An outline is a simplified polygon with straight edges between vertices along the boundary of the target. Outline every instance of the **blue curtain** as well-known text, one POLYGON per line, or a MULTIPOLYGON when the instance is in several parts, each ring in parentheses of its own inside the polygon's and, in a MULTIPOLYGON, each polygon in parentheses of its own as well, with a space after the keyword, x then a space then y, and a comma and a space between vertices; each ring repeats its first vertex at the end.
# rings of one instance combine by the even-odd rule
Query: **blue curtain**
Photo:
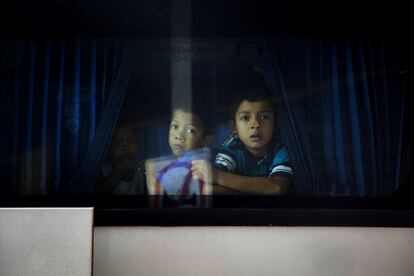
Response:
POLYGON ((280 131, 289 151, 295 171, 295 187, 298 193, 327 196, 375 196, 388 194, 396 189, 401 181, 401 163, 404 143, 403 134, 405 99, 405 75, 401 73, 404 59, 404 55, 398 43, 379 41, 341 41, 327 40, 323 41, 297 40, 266 41, 261 47, 262 53, 261 63, 266 82, 275 91, 278 104, 277 114, 280 131))
POLYGON ((12 194, 60 194, 70 192, 77 192, 93 172, 90 168, 86 173, 84 168, 93 160, 100 160, 110 136, 105 134, 112 132, 125 91, 132 60, 127 55, 131 52, 117 42, 100 39, 40 40, 8 39, 1 41, 1 111, 0 160, 2 184, 0 191, 12 194))
MULTIPOLYGON (((116 65, 116 72, 113 73, 114 78, 109 89, 107 101, 96 132, 90 134, 94 136, 89 136, 89 142, 87 150, 80 167, 76 175, 71 182, 70 193, 87 194, 91 194, 95 192, 95 181, 99 173, 110 145, 111 138, 117 122, 126 93, 130 77, 132 73, 135 61, 136 61, 135 48, 132 43, 125 42, 124 45, 117 45, 117 49, 123 49, 119 58, 119 64, 116 65)), ((91 75, 91 80, 95 77, 91 75)))

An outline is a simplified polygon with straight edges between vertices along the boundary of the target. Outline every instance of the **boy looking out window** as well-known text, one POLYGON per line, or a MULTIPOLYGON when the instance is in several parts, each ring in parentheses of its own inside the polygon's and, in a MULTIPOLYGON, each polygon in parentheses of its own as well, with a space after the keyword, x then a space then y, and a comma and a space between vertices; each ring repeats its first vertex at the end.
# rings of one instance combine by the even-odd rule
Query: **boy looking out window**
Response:
MULTIPOLYGON (((279 195, 285 193, 291 184, 291 180, 293 173, 290 163, 286 147, 282 144, 276 132, 276 118, 269 91, 263 86, 255 84, 247 87, 237 95, 232 113, 233 127, 233 133, 223 144, 217 155, 212 168, 212 180, 215 185, 213 191, 216 194, 224 194, 231 193, 231 191, 248 194, 265 195, 279 195)), ((195 175, 205 167, 205 160, 195 160, 192 164, 193 175, 195 175)))

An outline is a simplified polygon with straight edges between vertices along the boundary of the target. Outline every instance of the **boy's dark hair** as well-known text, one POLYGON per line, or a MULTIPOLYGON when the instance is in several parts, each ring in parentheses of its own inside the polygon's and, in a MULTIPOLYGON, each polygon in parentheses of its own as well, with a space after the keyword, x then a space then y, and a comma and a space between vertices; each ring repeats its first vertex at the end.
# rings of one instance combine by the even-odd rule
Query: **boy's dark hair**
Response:
POLYGON ((254 81, 247 84, 239 88, 238 92, 233 94, 233 96, 231 100, 229 114, 228 114, 230 119, 234 119, 236 113, 238 108, 243 101, 257 102, 258 101, 268 101, 271 106, 273 111, 275 112, 275 102, 273 94, 269 89, 264 83, 258 81, 254 81))
POLYGON ((215 123, 215 114, 213 100, 210 94, 206 90, 202 89, 192 90, 191 100, 185 99, 175 99, 174 104, 172 108, 172 115, 175 110, 180 110, 186 112, 190 112, 198 117, 205 131, 205 135, 209 135, 214 133, 215 123))

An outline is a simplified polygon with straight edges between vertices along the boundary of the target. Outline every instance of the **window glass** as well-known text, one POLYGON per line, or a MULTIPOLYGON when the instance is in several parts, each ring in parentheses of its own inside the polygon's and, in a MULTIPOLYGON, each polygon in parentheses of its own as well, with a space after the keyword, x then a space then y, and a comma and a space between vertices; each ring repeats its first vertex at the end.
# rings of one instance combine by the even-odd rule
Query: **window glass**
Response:
POLYGON ((163 195, 150 204, 208 206, 211 195, 250 195, 340 197, 376 197, 390 194, 406 181, 409 170, 406 109, 407 65, 406 51, 399 41, 342 39, 222 38, 128 38, 28 39, 1 39, 1 132, 0 139, 1 193, 12 195, 163 195))

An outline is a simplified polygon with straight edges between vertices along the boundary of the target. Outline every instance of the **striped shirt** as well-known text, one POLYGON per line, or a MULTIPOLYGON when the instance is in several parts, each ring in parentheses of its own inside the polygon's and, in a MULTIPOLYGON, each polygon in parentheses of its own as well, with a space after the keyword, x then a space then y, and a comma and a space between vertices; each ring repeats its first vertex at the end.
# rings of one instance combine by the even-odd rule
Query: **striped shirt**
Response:
POLYGON ((214 166, 222 170, 245 176, 280 176, 290 178, 293 176, 293 171, 291 167, 287 150, 285 146, 281 143, 279 139, 274 139, 273 146, 269 147, 268 151, 263 157, 259 158, 256 157, 250 153, 237 135, 232 134, 223 144, 218 152, 214 162, 214 166))

